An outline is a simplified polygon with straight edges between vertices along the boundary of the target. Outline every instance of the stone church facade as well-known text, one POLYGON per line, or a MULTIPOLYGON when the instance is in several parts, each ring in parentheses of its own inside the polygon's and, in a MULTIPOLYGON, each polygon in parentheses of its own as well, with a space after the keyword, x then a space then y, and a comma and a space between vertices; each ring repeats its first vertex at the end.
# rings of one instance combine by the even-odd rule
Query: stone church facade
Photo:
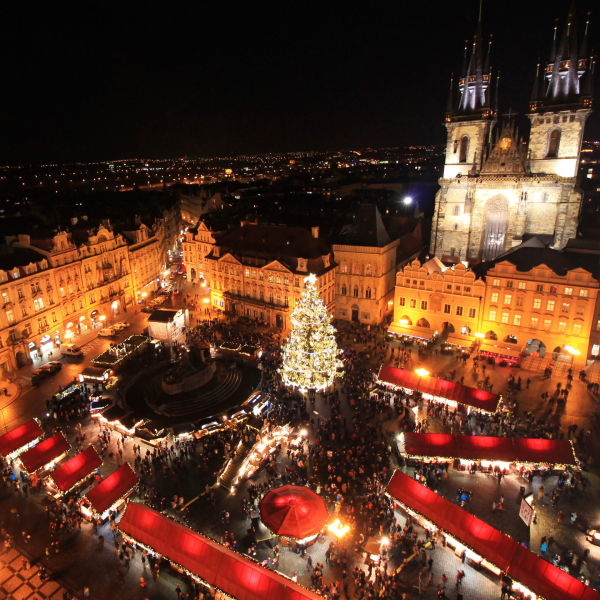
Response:
POLYGON ((572 8, 559 42, 555 37, 549 61, 544 68, 539 65, 528 114, 531 125, 528 143, 521 138, 515 123, 515 114, 509 111, 498 124, 498 78, 492 95, 491 40, 484 61, 482 48, 481 19, 478 25, 471 55, 468 61, 466 52, 456 100, 451 86, 446 115, 447 140, 445 166, 435 204, 430 251, 437 256, 450 255, 462 260, 477 258, 491 260, 522 242, 524 235, 552 235, 552 248, 562 249, 576 234, 582 195, 576 181, 585 123, 591 113, 593 81, 593 61, 587 50, 587 23, 581 46, 577 40, 576 16, 572 8))

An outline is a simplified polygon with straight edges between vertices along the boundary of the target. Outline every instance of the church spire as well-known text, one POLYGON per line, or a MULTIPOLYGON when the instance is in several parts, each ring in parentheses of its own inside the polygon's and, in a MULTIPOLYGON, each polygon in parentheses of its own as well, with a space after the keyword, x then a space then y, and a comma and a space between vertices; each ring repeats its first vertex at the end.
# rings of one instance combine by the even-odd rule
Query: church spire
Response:
POLYGON ((450 82, 449 96, 448 97, 446 112, 450 114, 453 110, 453 79, 454 75, 453 73, 450 82))
POLYGON ((547 110, 566 109, 584 106, 591 107, 591 89, 588 98, 583 90, 587 89, 592 67, 591 61, 587 55, 587 43, 589 24, 589 14, 582 44, 578 48, 577 37, 576 4, 573 0, 557 48, 557 28, 555 26, 550 59, 546 65, 537 71, 530 107, 532 112, 536 112, 547 106, 547 110), (547 80, 547 87, 544 82, 544 76, 547 80))

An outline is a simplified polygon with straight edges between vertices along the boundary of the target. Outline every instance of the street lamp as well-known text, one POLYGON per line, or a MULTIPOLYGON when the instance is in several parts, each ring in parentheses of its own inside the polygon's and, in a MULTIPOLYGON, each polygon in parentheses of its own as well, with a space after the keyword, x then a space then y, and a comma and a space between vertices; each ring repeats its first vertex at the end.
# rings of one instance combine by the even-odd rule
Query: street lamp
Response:
POLYGON ((476 337, 481 339, 485 338, 485 334, 481 333, 480 334, 479 332, 474 334, 475 336, 476 337))
POLYGON ((565 349, 569 354, 574 355, 580 355, 580 351, 574 348, 569 345, 565 345, 565 349))
POLYGON ((416 372, 420 377, 427 376, 430 374, 427 370, 423 368, 420 368, 415 370, 415 374, 416 372))

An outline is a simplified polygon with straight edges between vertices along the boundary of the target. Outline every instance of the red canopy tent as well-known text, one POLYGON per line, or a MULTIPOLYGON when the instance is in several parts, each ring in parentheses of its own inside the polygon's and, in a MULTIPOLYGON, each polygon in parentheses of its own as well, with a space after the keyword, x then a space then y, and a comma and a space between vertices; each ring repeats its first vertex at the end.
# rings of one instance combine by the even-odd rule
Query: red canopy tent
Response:
POLYGON ((0 456, 6 457, 12 454, 24 451, 25 446, 43 437, 44 433, 36 419, 31 420, 1 436, 0 437, 0 456))
POLYGON ((428 376, 419 377, 416 373, 392 367, 383 364, 378 375, 378 380, 384 384, 389 384, 417 391, 425 394, 455 402, 491 413, 496 412, 500 403, 501 396, 487 391, 469 387, 453 382, 428 376))
POLYGON ((308 488, 303 486, 286 485, 269 491, 260 504, 261 521, 274 533, 286 537, 301 539, 317 534, 322 528, 328 519, 329 515, 324 499, 308 488))
POLYGON ((129 502, 119 524, 120 531, 137 542, 182 567, 208 584, 215 586, 227 594, 240 600, 319 600, 320 597, 279 574, 266 569, 239 554, 164 516, 142 504, 129 502))
POLYGON ((465 460, 477 460, 539 464, 574 465, 578 464, 570 441, 526 438, 512 438, 488 436, 474 436, 405 432, 404 437, 404 450, 407 455, 419 458, 457 458, 465 460))
POLYGON ((131 489, 139 483, 139 479, 128 463, 125 463, 95 487, 90 490, 84 497, 88 500, 98 515, 102 515, 106 511, 121 498, 127 494, 131 489))
POLYGON ((59 432, 34 446, 34 447, 21 454, 19 458, 25 469, 28 473, 32 474, 52 461, 56 459, 70 450, 70 446, 63 434, 59 432))
POLYGON ((484 559, 495 565, 515 580, 546 600, 600 600, 600 594, 531 552, 508 536, 490 526, 401 472, 396 470, 385 492, 399 502, 434 523, 447 533, 472 549, 484 559))
POLYGON ((90 475, 102 464, 102 460, 92 445, 78 455, 72 458, 59 468, 52 472, 50 476, 61 492, 66 493, 78 483, 90 475))

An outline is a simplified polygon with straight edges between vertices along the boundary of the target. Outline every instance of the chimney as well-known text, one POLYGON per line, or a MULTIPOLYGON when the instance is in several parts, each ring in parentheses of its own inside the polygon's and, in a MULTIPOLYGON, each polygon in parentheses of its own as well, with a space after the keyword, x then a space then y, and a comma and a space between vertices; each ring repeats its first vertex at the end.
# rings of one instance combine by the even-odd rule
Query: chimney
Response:
POLYGON ((318 239, 319 237, 319 227, 317 226, 311 228, 312 230, 312 235, 313 237, 318 239))
POLYGON ((76 217, 72 217, 70 220, 70 221, 73 226, 77 224, 78 220, 78 218, 76 217))

